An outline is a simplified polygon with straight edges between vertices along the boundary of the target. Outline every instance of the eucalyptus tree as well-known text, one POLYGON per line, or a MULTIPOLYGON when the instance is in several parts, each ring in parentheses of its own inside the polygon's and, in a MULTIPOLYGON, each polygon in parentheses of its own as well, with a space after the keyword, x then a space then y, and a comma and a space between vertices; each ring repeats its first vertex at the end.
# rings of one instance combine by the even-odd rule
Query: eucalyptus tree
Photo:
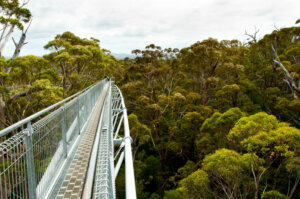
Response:
POLYGON ((220 43, 215 39, 210 38, 208 39, 194 44, 187 48, 183 48, 180 52, 180 57, 185 65, 185 70, 189 75, 189 77, 194 81, 194 85, 193 91, 196 91, 200 93, 202 97, 202 101, 203 105, 207 105, 208 101, 208 96, 209 84, 208 78, 213 76, 217 67, 221 61, 221 54, 220 43))
POLYGON ((24 29, 24 24, 28 23, 31 19, 32 16, 30 10, 24 7, 29 3, 29 0, 25 0, 21 3, 17 0, 1 0, 0 3, 0 11, 1 15, 0 20, 1 27, 0 40, 0 57, 3 53, 3 51, 13 32, 15 28, 22 30, 24 29))
POLYGON ((52 51, 51 53, 44 56, 59 72, 62 80, 61 84, 63 88, 63 98, 67 95, 68 91, 76 87, 82 88, 82 86, 92 83, 91 79, 88 78, 86 74, 93 76, 93 70, 102 66, 99 63, 103 61, 104 54, 99 45, 98 40, 92 39, 83 39, 77 36, 70 32, 65 32, 62 34, 58 34, 55 39, 49 42, 43 47, 52 51), (85 78, 81 79, 84 74, 85 78))
MULTIPOLYGON (((229 132, 228 137, 229 140, 235 143, 239 151, 245 151, 251 154, 250 168, 253 178, 255 186, 255 198, 259 198, 260 183, 263 177, 268 171, 273 170, 272 180, 273 182, 273 189, 276 189, 276 186, 279 180, 279 174, 282 170, 283 166, 286 165, 287 172, 295 172, 299 166, 300 145, 299 141, 300 137, 300 130, 291 126, 287 123, 283 123, 278 121, 275 116, 261 112, 247 117, 242 117, 229 132), (264 161, 263 167, 256 166, 253 157, 257 156, 264 161)), ((296 172, 295 181, 294 181, 292 190, 289 191, 289 198, 294 194, 299 182, 299 172, 296 172)), ((293 183, 289 182, 288 184, 293 183)), ((290 188, 290 185, 287 187, 290 188)))

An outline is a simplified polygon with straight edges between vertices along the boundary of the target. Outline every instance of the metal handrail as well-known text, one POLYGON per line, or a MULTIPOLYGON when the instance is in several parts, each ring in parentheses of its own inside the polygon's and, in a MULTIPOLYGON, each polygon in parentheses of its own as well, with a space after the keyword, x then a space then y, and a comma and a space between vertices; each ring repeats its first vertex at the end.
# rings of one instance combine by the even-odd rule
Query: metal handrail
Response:
POLYGON ((63 100, 40 111, 22 120, 21 120, 14 124, 0 131, 0 137, 4 136, 10 132, 33 120, 47 112, 48 112, 53 109, 58 107, 60 105, 68 101, 73 98, 74 98, 83 93, 89 89, 97 84, 96 82, 95 84, 91 85, 83 90, 63 100))
POLYGON ((60 173, 63 169, 70 157, 71 152, 78 143, 81 133, 83 133, 94 106, 104 87, 108 79, 105 79, 65 99, 18 122, 7 128, 0 131, 0 138, 6 135, 10 132, 16 131, 16 133, 10 137, 5 137, 4 141, 0 142, 0 198, 29 198, 31 199, 47 197, 60 173), (52 111, 44 117, 42 114, 52 111), (41 119, 38 118, 43 116, 41 119))
POLYGON ((127 111, 122 93, 119 88, 115 85, 113 86, 118 90, 121 100, 121 106, 123 111, 124 121, 124 134, 125 152, 125 172, 126 192, 126 199, 136 199, 136 192, 135 181, 133 163, 132 153, 131 144, 131 139, 130 135, 129 124, 128 120, 127 111))
POLYGON ((22 120, 0 132, 0 137, 4 136, 13 131, 17 133, 1 142, 0 145, 0 198, 29 198, 31 199, 51 197, 56 194, 56 185, 66 169, 68 164, 72 159, 78 144, 85 134, 88 122, 93 108, 98 101, 104 100, 103 96, 105 93, 105 101, 103 106, 92 152, 90 159, 83 196, 98 198, 105 195, 111 198, 115 198, 115 179, 123 161, 125 160, 126 199, 136 199, 136 192, 131 143, 128 118, 123 96, 119 88, 107 79, 101 81, 29 117, 22 120), (122 125, 124 128, 124 135, 122 139, 118 134, 122 125), (120 144, 120 149, 114 153, 114 145, 120 144), (45 116, 42 114, 52 111, 45 116), (113 161, 117 161, 116 166, 113 161), (43 116, 40 120, 39 116, 43 116), (118 161, 115 157, 119 157, 118 161))

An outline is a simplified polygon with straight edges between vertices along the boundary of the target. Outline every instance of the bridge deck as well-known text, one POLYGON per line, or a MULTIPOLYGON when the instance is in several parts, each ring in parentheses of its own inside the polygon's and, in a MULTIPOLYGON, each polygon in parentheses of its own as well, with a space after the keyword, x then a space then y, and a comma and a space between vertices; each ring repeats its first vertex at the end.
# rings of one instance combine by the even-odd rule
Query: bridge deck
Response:
POLYGON ((54 190, 51 195, 51 198, 63 199, 68 198, 80 198, 82 194, 84 186, 90 157, 99 121, 106 93, 108 87, 107 85, 102 93, 99 98, 97 103, 87 124, 87 126, 82 134, 82 138, 77 148, 72 160, 69 164, 69 168, 67 168, 63 175, 60 178, 60 182, 57 183, 56 190, 54 190))

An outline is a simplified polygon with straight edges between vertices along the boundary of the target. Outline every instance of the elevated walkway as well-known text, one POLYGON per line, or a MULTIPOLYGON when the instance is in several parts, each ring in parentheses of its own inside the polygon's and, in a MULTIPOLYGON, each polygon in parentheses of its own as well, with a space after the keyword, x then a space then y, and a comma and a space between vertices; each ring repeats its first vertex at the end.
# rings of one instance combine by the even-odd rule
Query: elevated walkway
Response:
POLYGON ((64 199, 68 198, 75 199, 82 197, 83 190, 85 183, 87 171, 89 165, 90 157, 92 149, 100 118, 101 113, 107 92, 108 88, 108 85, 106 85, 98 99, 96 104, 94 108, 88 121, 87 126, 82 134, 82 137, 79 142, 78 147, 76 147, 74 155, 72 154, 73 158, 71 162, 66 166, 65 171, 60 177, 57 182, 51 194, 50 198, 64 199))
POLYGON ((127 112, 122 94, 118 88, 110 79, 106 78, 94 85, 15 124, 1 131, 0 138, 5 141, 0 143, 0 197, 5 199, 12 198, 56 198, 60 199, 71 198, 115 198, 115 179, 125 156, 126 199, 135 199, 136 195, 131 146, 131 141, 127 116, 127 112), (119 131, 122 126, 125 134, 120 138, 119 131), (119 146, 118 150, 114 152, 115 146, 119 146))

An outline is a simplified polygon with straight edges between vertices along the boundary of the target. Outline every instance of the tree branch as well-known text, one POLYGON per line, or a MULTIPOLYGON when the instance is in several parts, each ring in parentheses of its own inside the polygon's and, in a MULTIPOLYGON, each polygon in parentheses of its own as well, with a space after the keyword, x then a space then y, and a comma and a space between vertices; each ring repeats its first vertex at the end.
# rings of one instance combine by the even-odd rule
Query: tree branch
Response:
POLYGON ((17 99, 17 98, 26 96, 31 93, 36 91, 36 89, 27 89, 29 90, 25 90, 17 93, 12 96, 6 103, 6 105, 7 105, 11 104, 13 100, 17 99))
POLYGON ((13 42, 15 46, 16 48, 17 46, 17 44, 13 36, 12 38, 13 42))
POLYGON ((248 32, 245 30, 245 35, 251 38, 254 43, 257 43, 257 34, 259 31, 259 29, 258 29, 255 27, 254 26, 255 30, 253 34, 246 33, 248 32))
POLYGON ((300 93, 300 88, 296 86, 296 84, 293 77, 290 74, 283 64, 282 64, 274 47, 273 44, 271 45, 273 54, 275 58, 273 60, 274 63, 280 66, 280 67, 283 71, 285 75, 285 79, 284 81, 289 85, 292 90, 295 99, 299 99, 295 93, 296 91, 299 95, 300 93))
POLYGON ((289 196, 287 197, 291 198, 294 193, 296 189, 300 179, 300 175, 297 175, 297 177, 294 185, 289 196))

